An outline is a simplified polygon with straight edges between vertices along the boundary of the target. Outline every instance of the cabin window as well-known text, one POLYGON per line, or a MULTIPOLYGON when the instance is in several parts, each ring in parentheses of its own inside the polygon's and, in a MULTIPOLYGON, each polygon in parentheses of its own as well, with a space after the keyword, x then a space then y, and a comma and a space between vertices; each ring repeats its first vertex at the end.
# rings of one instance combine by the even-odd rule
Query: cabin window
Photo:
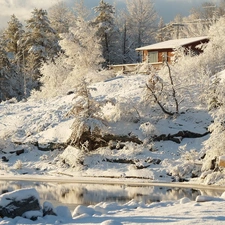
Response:
POLYGON ((158 51, 150 51, 152 52, 148 52, 148 61, 149 63, 153 63, 158 62, 158 51))

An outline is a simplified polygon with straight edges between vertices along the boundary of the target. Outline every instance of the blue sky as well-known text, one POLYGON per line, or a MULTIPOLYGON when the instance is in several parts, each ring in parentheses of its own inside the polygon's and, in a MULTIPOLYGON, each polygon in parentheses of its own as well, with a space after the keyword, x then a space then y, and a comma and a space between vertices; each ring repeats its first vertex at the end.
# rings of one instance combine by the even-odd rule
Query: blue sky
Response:
MULTIPOLYGON (((34 8, 42 8, 46 9, 52 5, 60 1, 61 0, 0 0, 1 11, 0 16, 0 29, 6 26, 7 22, 12 14, 15 14, 22 23, 24 19, 29 19, 31 12, 34 8)), ((190 9, 194 7, 201 6, 202 3, 210 0, 151 0, 155 4, 155 8, 160 17, 163 16, 164 22, 168 22, 174 18, 177 14, 188 15, 190 9)), ((125 6, 126 0, 104 0, 111 4, 116 3, 117 8, 124 8, 125 6)), ((90 8, 97 6, 100 0, 84 0, 86 5, 90 8)), ((69 4, 74 4, 75 0, 62 0, 69 4)), ((220 1, 218 0, 211 0, 216 3, 220 1)))
MULTIPOLYGON (((178 14, 185 15, 185 16, 189 15, 190 10, 194 7, 200 7, 202 3, 211 1, 216 3, 220 1, 218 0, 151 0, 154 4, 156 10, 160 17, 162 16, 165 22, 169 22, 170 21, 178 14)), ((111 4, 115 3, 119 7, 125 7, 126 1, 127 0, 105 0, 105 1, 110 3, 111 4)), ((86 4, 90 7, 97 6, 100 0, 84 0, 86 4)), ((67 0, 70 1, 74 1, 72 0, 67 0)))

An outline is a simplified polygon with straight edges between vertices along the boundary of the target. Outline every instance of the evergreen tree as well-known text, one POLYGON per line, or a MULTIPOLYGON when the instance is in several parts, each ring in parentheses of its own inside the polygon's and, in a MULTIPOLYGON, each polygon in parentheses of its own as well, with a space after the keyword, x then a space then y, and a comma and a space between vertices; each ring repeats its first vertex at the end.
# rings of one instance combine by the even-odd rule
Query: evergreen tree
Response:
POLYGON ((114 52, 115 48, 114 49, 116 38, 117 40, 116 35, 118 35, 118 31, 116 28, 114 18, 115 20, 115 8, 111 5, 101 0, 98 6, 94 8, 96 14, 98 14, 96 18, 94 20, 92 24, 96 27, 98 28, 97 34, 100 38, 102 44, 103 50, 103 56, 105 60, 107 65, 113 63, 115 54, 114 52))
POLYGON ((107 131, 106 121, 102 117, 101 109, 105 102, 96 101, 91 95, 90 90, 85 80, 82 80, 77 87, 76 94, 74 98, 75 103, 71 110, 69 111, 67 116, 74 116, 74 121, 71 127, 72 131, 70 138, 66 142, 70 144, 78 147, 87 152, 94 149, 96 142, 93 142, 95 135, 103 135, 107 131))
POLYGON ((19 50, 18 41, 22 38, 23 32, 24 34, 23 26, 14 14, 13 16, 12 14, 11 19, 8 23, 8 27, 3 31, 3 37, 2 37, 5 44, 5 49, 6 51, 11 53, 15 56, 18 54, 19 50))
POLYGON ((18 44, 22 37, 24 32, 23 27, 23 26, 20 22, 16 17, 17 16, 13 15, 12 14, 11 19, 8 23, 8 27, 3 31, 2 38, 2 56, 4 55, 3 50, 8 53, 5 56, 3 61, 8 61, 7 66, 7 70, 8 76, 7 74, 8 79, 4 78, 7 83, 8 87, 13 87, 14 91, 9 89, 6 91, 8 96, 15 97, 20 99, 19 94, 21 97, 23 92, 24 94, 23 86, 24 86, 23 82, 24 80, 22 56, 19 54, 21 50, 19 44, 18 44))
POLYGON ((13 97, 16 97, 17 99, 21 99, 23 94, 23 83, 21 76, 18 75, 17 65, 11 63, 8 56, 7 52, 5 51, 3 43, 1 41, 0 46, 0 101, 9 99, 13 97))
POLYGON ((23 54, 25 58, 25 63, 28 75, 31 80, 37 80, 41 76, 40 71, 41 62, 45 62, 49 59, 53 60, 60 50, 60 47, 58 43, 58 38, 55 31, 51 26, 46 11, 42 9, 34 9, 32 13, 32 17, 26 21, 26 27, 27 29, 25 33, 21 42, 21 46, 23 49, 22 55, 23 54))

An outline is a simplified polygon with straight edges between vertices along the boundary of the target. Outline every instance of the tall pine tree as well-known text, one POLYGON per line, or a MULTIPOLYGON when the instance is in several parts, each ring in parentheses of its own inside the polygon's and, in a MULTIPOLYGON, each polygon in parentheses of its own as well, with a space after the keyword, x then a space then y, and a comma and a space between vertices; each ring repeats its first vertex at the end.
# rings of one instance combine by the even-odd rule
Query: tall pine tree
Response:
POLYGON ((10 60, 9 54, 7 52, 4 48, 5 47, 3 43, 1 41, 0 46, 0 101, 6 100, 14 97, 18 99, 19 101, 23 96, 23 81, 21 76, 19 75, 17 65, 12 63, 10 60))
POLYGON ((15 15, 12 15, 10 21, 8 22, 8 26, 3 32, 1 39, 2 43, 1 52, 1 64, 2 82, 6 85, 3 85, 2 89, 3 93, 6 98, 17 97, 15 98, 20 99, 23 97, 24 89, 24 82, 23 84, 24 78, 22 60, 21 54, 20 53, 20 49, 21 51, 19 44, 18 44, 22 37, 24 33, 23 26, 21 22, 19 21, 15 15))
POLYGON ((19 47, 18 42, 22 37, 24 32, 22 23, 21 23, 14 14, 13 16, 12 14, 11 19, 8 23, 8 27, 3 31, 3 37, 2 37, 5 44, 5 49, 6 51, 11 53, 15 56, 17 55, 19 51, 19 47))
POLYGON ((46 62, 49 58, 53 60, 60 50, 60 47, 58 43, 58 37, 55 31, 51 26, 47 15, 47 11, 42 9, 34 9, 32 13, 32 17, 26 21, 26 26, 27 30, 26 31, 21 42, 21 46, 23 47, 23 54, 25 59, 25 63, 28 76, 31 80, 35 81, 41 76, 40 71, 40 67, 42 62, 46 62))
POLYGON ((115 13, 115 8, 111 5, 108 3, 104 2, 104 0, 101 0, 98 6, 94 8, 95 12, 97 15, 92 24, 96 27, 98 28, 97 34, 100 38, 103 49, 103 56, 107 65, 108 65, 114 62, 115 58, 115 47, 116 35, 118 35, 118 30, 115 25, 114 17, 115 13))

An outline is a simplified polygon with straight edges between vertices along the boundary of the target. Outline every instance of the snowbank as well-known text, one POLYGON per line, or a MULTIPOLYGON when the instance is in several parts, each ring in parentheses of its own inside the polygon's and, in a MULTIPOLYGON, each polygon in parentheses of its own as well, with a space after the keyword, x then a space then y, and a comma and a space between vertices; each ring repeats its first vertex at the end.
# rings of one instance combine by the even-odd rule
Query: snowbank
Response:
MULTIPOLYGON (((194 202, 187 198, 183 198, 176 201, 166 201, 146 204, 132 200, 125 204, 121 205, 117 203, 110 203, 100 202, 99 204, 86 206, 78 205, 74 210, 71 217, 71 214, 67 207, 61 206, 52 209, 57 215, 47 215, 43 217, 34 212, 27 212, 26 214, 27 218, 17 217, 13 219, 7 218, 0 218, 0 224, 43 224, 76 224, 76 225, 88 223, 89 224, 113 225, 130 224, 130 225, 151 224, 185 224, 224 224, 225 220, 224 213, 224 193, 220 198, 216 198, 204 196, 198 196, 194 202), (36 215, 36 220, 34 221, 28 219, 32 216, 36 215)), ((35 194, 33 190, 28 190, 26 189, 15 192, 14 193, 16 199, 21 199, 26 198, 26 195, 35 194)), ((0 204, 7 205, 7 200, 2 196, 0 204)), ((45 205, 46 208, 52 207, 51 203, 45 205)))

